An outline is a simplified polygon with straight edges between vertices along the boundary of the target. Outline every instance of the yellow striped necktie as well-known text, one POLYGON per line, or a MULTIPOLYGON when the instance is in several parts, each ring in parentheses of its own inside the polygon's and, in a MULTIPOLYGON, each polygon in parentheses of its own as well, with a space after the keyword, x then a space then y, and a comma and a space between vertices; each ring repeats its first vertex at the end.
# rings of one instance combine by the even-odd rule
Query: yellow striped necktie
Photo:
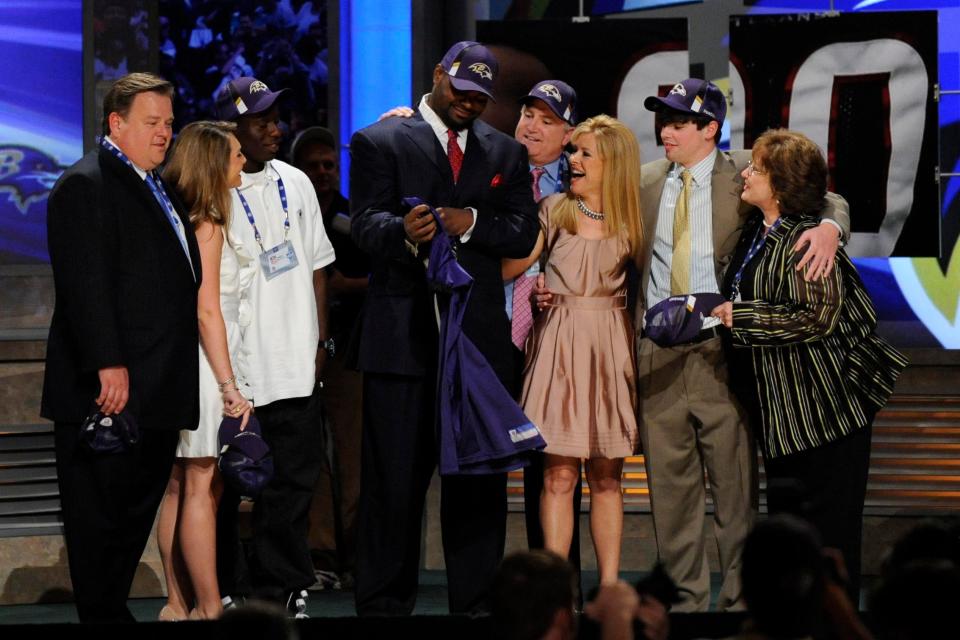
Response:
POLYGON ((683 185, 676 202, 673 227, 673 250, 671 268, 671 295, 690 293, 690 265, 692 246, 689 219, 689 205, 692 177, 691 173, 685 169, 681 174, 683 185))

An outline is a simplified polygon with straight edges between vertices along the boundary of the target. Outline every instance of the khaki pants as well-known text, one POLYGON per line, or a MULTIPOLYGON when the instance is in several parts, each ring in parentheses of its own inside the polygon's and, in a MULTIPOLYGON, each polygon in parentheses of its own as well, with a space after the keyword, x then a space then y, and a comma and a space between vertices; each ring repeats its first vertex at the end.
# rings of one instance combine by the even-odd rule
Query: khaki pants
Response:
POLYGON ((740 576, 742 543, 752 525, 756 507, 756 456, 743 409, 731 393, 721 338, 663 349, 645 337, 638 341, 640 425, 659 558, 680 589, 682 601, 674 611, 706 611, 710 603, 710 576, 704 531, 705 515, 705 491, 704 474, 706 470, 714 507, 713 528, 717 543, 722 580, 717 606, 718 610, 742 609, 740 576))

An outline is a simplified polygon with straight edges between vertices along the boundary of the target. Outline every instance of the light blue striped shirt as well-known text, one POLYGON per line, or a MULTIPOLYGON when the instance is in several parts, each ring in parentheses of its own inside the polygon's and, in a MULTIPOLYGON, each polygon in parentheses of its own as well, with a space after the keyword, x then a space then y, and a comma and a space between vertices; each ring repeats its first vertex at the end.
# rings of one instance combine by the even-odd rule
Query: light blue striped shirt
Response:
MULTIPOLYGON (((686 293, 720 293, 716 275, 712 233, 712 214, 711 177, 717 155, 715 151, 689 169, 692 177, 689 211, 690 228, 692 241, 690 267, 691 290, 686 293)), ((661 196, 655 233, 649 284, 646 291, 646 309, 671 296, 670 271, 673 254, 673 226, 676 203, 683 185, 681 173, 685 167, 675 163, 668 172, 661 196)), ((708 317, 704 321, 704 329, 719 323, 718 318, 708 317)))

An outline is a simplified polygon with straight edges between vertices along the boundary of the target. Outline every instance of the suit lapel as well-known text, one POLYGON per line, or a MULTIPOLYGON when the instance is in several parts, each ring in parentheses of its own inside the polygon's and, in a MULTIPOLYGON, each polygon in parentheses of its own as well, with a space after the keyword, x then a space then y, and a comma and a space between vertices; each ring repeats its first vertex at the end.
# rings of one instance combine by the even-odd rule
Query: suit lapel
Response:
POLYGON ((455 187, 455 192, 459 200, 466 194, 474 195, 481 192, 486 175, 486 160, 492 152, 487 136, 487 132, 480 129, 475 124, 469 131, 463 163, 458 182, 455 187))
POLYGON ((656 166, 656 172, 652 181, 641 190, 641 208, 645 234, 646 238, 642 260, 641 293, 644 299, 642 304, 645 304, 646 288, 649 284, 652 255, 658 220, 660 201, 667 173, 670 166, 670 162, 664 162, 662 172, 660 166, 656 166))
MULTIPOLYGON (((176 190, 166 183, 164 183, 165 190, 173 203, 178 216, 184 226, 191 265, 194 273, 194 280, 199 284, 201 281, 202 271, 201 258, 199 252, 199 248, 195 233, 193 231, 193 224, 189 219, 188 210, 180 198, 176 190)), ((179 244, 179 238, 176 239, 179 244)))
MULTIPOLYGON (((145 211, 150 212, 148 216, 162 228, 161 234, 169 241, 175 243, 179 253, 183 255, 182 246, 180 240, 169 219, 166 212, 154 196, 150 188, 134 169, 126 164, 110 152, 101 148, 99 152, 99 157, 103 166, 113 173, 116 178, 127 187, 127 192, 135 195, 145 211)), ((187 231, 188 246, 191 256, 192 270, 184 255, 183 265, 193 272, 192 278, 199 283, 199 254, 195 241, 191 247, 190 241, 192 234, 189 230, 189 221, 184 222, 184 217, 178 210, 178 214, 187 231)), ((173 201, 174 196, 168 193, 173 201)))
POLYGON ((453 176, 445 148, 440 144, 433 128, 418 114, 403 123, 406 128, 406 134, 425 157, 435 165, 449 182, 453 183, 453 176))
POLYGON ((739 213, 741 202, 742 180, 731 157, 718 150, 711 181, 712 215, 712 224, 714 253, 715 257, 720 256, 723 249, 723 244, 740 222, 739 213))

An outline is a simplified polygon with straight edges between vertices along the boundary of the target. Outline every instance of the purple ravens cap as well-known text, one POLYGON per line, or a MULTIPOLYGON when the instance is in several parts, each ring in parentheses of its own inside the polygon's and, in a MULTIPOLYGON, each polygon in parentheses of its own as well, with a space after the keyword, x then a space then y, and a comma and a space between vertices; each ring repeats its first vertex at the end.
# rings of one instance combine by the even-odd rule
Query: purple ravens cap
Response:
POLYGON ((725 298, 717 293, 698 293, 671 296, 658 303, 645 312, 644 336, 648 337, 661 347, 667 347, 685 343, 693 339, 701 330, 703 321, 715 307, 725 302, 725 298))
POLYGON ((278 97, 287 90, 271 91, 265 83, 252 77, 241 77, 231 81, 219 92, 216 102, 217 116, 224 120, 233 121, 241 116, 258 114, 270 109, 278 97))
POLYGON ((251 414, 245 429, 239 430, 243 419, 229 416, 224 417, 219 428, 218 437, 220 446, 219 467, 225 481, 243 496, 257 496, 273 477, 273 460, 269 447, 262 438, 260 425, 255 415, 251 414))
POLYGON ((644 105, 647 110, 658 112, 675 112, 697 116, 706 116, 722 125, 726 114, 726 99, 719 87, 708 81, 692 78, 688 78, 674 85, 665 97, 650 96, 645 99, 644 105))
POLYGON ((482 44, 472 41, 462 41, 453 45, 445 54, 440 64, 443 69, 448 75, 454 88, 463 91, 480 91, 493 100, 493 88, 494 80, 499 68, 497 61, 491 52, 482 44))
POLYGON ((577 96, 575 91, 571 86, 560 80, 544 80, 535 85, 527 95, 523 98, 522 103, 527 104, 534 99, 542 100, 559 118, 574 126, 577 121, 577 96))
POLYGON ((96 410, 91 413, 85 420, 81 428, 79 440, 91 451, 102 454, 123 452, 129 450, 139 439, 139 428, 132 412, 128 407, 119 413, 108 415, 96 410))

